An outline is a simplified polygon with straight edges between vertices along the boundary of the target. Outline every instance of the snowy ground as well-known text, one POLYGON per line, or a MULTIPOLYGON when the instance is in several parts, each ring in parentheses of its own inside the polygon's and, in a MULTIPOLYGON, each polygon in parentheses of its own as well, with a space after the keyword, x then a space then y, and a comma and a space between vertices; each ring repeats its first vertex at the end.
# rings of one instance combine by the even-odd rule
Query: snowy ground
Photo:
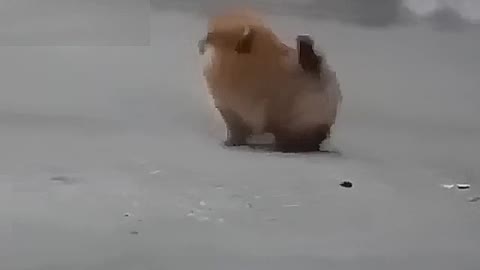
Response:
POLYGON ((220 123, 212 121, 201 76, 196 41, 204 34, 205 19, 184 11, 172 11, 153 11, 151 19, 151 46, 111 47, 0 47, 0 154, 0 268, 7 270, 137 270, 170 269, 229 270, 245 269, 434 270, 477 270, 480 264, 480 202, 469 202, 469 197, 480 196, 480 75, 480 29, 472 28, 459 32, 438 32, 424 25, 374 29, 284 15, 270 17, 270 21, 283 38, 291 44, 298 32, 310 32, 326 52, 341 81, 346 100, 331 144, 342 154, 283 155, 245 149, 229 150, 220 146, 223 135, 220 123), (445 189, 440 185, 450 183, 470 183, 470 190, 445 189), (344 180, 353 182, 353 189, 338 186, 344 180))

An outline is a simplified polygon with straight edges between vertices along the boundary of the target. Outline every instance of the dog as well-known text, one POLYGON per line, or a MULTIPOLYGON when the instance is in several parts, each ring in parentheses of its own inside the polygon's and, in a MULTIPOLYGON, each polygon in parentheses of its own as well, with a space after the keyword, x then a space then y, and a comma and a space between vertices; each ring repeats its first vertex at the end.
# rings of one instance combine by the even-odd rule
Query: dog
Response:
POLYGON ((329 67, 324 54, 314 50, 314 41, 307 35, 297 35, 297 48, 292 48, 283 43, 272 30, 264 22, 259 15, 250 10, 235 10, 212 17, 208 24, 208 33, 198 43, 199 53, 203 55, 207 49, 211 50, 210 63, 204 67, 203 72, 209 93, 216 108, 224 120, 227 130, 227 139, 223 142, 226 147, 247 145, 247 140, 251 135, 270 133, 275 137, 274 150, 282 152, 304 152, 319 151, 321 143, 330 136, 332 127, 335 123, 338 111, 343 98, 335 72, 329 67))

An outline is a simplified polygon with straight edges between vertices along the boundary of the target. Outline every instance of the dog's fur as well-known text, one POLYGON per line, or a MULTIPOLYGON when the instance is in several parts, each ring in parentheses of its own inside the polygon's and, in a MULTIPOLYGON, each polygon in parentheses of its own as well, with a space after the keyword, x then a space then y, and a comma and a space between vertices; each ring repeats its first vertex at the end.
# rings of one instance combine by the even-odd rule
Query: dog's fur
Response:
POLYGON ((224 119, 228 133, 225 146, 245 145, 249 136, 254 134, 271 133, 275 136, 275 150, 287 152, 319 151, 319 145, 330 135, 330 130, 336 119, 338 107, 341 102, 342 97, 335 73, 330 69, 323 54, 313 55, 319 58, 312 61, 319 64, 317 69, 310 68, 307 70, 300 62, 309 62, 299 58, 300 50, 289 47, 280 41, 270 28, 266 26, 259 16, 248 10, 228 12, 210 19, 208 33, 205 38, 199 42, 199 50, 202 55, 206 48, 213 49, 210 63, 204 70, 207 86, 216 107, 224 119))

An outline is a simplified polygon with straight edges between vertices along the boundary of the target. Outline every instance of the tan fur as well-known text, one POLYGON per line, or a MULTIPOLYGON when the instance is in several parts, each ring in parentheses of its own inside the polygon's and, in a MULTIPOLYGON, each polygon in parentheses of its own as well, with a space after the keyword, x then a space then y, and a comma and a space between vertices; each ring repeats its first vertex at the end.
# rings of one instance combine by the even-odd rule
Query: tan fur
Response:
POLYGON ((270 28, 266 26, 259 16, 248 10, 240 10, 231 12, 212 18, 209 23, 209 38, 207 46, 212 48, 211 64, 204 69, 207 86, 216 106, 220 108, 227 108, 238 114, 254 133, 258 134, 267 132, 272 133, 280 129, 293 133, 301 133, 306 132, 315 125, 324 124, 329 127, 334 124, 338 105, 341 101, 341 95, 335 74, 323 60, 321 69, 320 76, 313 76, 305 72, 298 63, 297 50, 284 45, 270 28), (251 50, 247 53, 239 53, 235 51, 235 47, 244 37, 245 27, 253 31, 254 35, 251 50))

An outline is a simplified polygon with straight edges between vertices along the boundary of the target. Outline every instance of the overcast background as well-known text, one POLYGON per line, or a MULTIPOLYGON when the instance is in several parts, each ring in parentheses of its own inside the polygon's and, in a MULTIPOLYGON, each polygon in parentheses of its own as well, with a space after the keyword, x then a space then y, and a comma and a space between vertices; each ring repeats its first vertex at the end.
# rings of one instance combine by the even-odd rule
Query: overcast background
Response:
POLYGON ((147 45, 149 41, 149 24, 150 0, 0 0, 0 45, 81 45, 147 45))

